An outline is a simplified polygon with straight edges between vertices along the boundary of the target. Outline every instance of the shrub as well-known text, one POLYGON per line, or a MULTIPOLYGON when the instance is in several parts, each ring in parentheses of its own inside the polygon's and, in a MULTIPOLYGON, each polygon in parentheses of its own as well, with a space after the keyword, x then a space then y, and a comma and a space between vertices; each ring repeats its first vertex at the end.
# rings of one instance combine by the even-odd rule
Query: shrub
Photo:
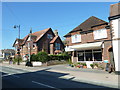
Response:
POLYGON ((32 54, 30 58, 31 61, 40 61, 38 59, 38 55, 32 54))
POLYGON ((94 65, 98 67, 98 63, 94 63, 94 65))
POLYGON ((94 65, 94 64, 90 64, 90 65, 93 69, 94 65))
POLYGON ((49 57, 48 59, 48 54, 45 52, 40 52, 37 54, 38 60, 39 61, 43 62, 43 63, 48 61, 49 57))
POLYGON ((65 52, 57 55, 49 55, 49 60, 60 60, 58 61, 63 60, 68 60, 69 63, 70 55, 67 53, 65 52))
POLYGON ((86 63, 81 64, 84 66, 87 66, 86 63))

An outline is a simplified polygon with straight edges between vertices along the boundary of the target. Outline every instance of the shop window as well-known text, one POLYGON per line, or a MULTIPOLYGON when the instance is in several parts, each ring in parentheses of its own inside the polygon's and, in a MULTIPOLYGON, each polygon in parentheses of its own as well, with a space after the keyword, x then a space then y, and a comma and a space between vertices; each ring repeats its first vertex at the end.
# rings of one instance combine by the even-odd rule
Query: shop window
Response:
POLYGON ((84 61, 84 52, 78 52, 78 61, 84 61))
POLYGON ((86 62, 87 61, 93 61, 92 58, 92 53, 85 53, 86 62))
POLYGON ((102 61, 102 52, 94 52, 94 61, 102 61))

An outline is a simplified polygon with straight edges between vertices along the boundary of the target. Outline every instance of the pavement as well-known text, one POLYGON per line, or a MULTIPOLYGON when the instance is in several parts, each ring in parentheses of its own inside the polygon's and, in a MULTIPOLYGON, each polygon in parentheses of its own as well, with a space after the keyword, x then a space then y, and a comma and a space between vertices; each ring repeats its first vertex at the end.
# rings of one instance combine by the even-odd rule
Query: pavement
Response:
MULTIPOLYGON (((66 74, 66 75, 59 77, 59 78, 71 80, 79 82, 88 83, 96 85, 99 85, 112 88, 120 88, 119 83, 118 77, 120 76, 113 73, 109 73, 103 70, 93 69, 88 69, 87 67, 87 69, 70 67, 70 66, 66 64, 58 65, 49 66, 35 67, 28 67, 23 64, 18 65, 8 64, 8 62, 2 62, 4 63, 0 63, 0 67, 1 66, 17 69, 21 69, 26 71, 33 72, 44 70, 51 72, 57 72, 66 74)), ((46 73, 49 74, 51 73, 46 73)))

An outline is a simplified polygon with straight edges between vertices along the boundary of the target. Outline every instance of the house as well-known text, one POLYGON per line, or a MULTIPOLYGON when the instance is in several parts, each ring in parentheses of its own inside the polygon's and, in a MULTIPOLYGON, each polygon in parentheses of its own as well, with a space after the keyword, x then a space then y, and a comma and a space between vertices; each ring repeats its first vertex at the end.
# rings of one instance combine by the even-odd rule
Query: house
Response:
POLYGON ((30 54, 36 54, 41 51, 44 51, 48 53, 49 54, 58 54, 64 51, 64 45, 58 34, 58 31, 56 30, 53 32, 51 28, 46 28, 48 29, 41 30, 30 34, 25 36, 23 39, 16 39, 13 45, 14 48, 15 46, 16 54, 17 56, 17 51, 19 47, 20 49, 20 54, 23 58, 27 55, 29 54, 29 49, 31 49, 30 52, 31 50, 30 54))
POLYGON ((103 63, 104 67, 106 64, 104 63, 110 63, 111 59, 110 61, 110 57, 109 50, 112 48, 111 43, 111 35, 109 27, 108 29, 109 23, 94 16, 92 16, 90 17, 82 23, 67 34, 63 37, 67 38, 64 40, 66 40, 66 44, 65 51, 69 53, 70 55, 71 53, 71 58, 73 63, 82 62, 86 62, 88 68, 91 68, 90 65, 91 64, 94 62, 96 62, 103 63))
POLYGON ((0 50, 0 59, 4 59, 4 60, 8 59, 9 56, 13 58, 14 58, 15 52, 13 49, 2 49, 4 50, 0 50))
POLYGON ((119 64, 120 62, 119 57, 120 59, 119 51, 120 37, 120 1, 119 3, 113 4, 110 6, 110 14, 109 19, 112 33, 112 39, 113 53, 114 58, 115 70, 116 72, 120 72, 120 65, 119 64))

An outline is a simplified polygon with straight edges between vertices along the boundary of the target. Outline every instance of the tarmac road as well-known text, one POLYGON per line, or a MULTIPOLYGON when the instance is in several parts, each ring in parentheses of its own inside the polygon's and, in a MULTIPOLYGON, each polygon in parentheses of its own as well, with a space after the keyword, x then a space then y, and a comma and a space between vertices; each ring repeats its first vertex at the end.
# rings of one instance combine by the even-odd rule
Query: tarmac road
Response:
POLYGON ((33 72, 25 71, 27 70, 17 69, 6 67, 3 66, 2 69, 2 86, 3 90, 5 88, 48 88, 57 89, 59 90, 65 88, 109 88, 107 87, 101 86, 90 84, 85 83, 81 82, 73 81, 70 79, 75 78, 73 77, 68 80, 60 78, 59 77, 67 75, 68 74, 55 72, 46 71, 47 69, 42 70, 33 72))

